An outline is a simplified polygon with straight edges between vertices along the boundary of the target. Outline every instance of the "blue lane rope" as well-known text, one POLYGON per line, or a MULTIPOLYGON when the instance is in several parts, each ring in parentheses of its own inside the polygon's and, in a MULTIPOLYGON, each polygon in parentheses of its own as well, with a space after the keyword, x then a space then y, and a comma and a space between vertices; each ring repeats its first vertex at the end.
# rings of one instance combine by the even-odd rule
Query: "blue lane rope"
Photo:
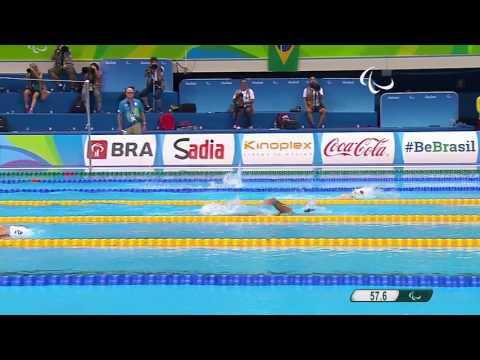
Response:
POLYGON ((60 274, 0 275, 0 286, 8 287, 15 286, 42 286, 63 285, 86 286, 99 285, 103 286, 122 285, 205 285, 228 286, 385 286, 400 287, 404 286, 439 287, 480 287, 480 275, 351 275, 344 274, 310 275, 230 274, 160 274, 156 273, 144 274, 60 274))
MULTIPOLYGON (((163 193, 167 192, 180 193, 220 192, 289 192, 293 191, 298 192, 350 192, 355 188, 351 187, 308 187, 310 188, 300 187, 274 187, 270 188, 161 188, 153 189, 131 188, 104 188, 106 189, 98 188, 92 189, 82 188, 38 189, 0 189, 0 193, 43 193, 66 192, 99 193, 107 192, 128 193, 163 193)), ((452 186, 450 187, 397 187, 381 187, 381 191, 404 192, 412 192, 416 191, 437 192, 443 191, 447 192, 458 191, 480 191, 480 186, 452 186)))
MULTIPOLYGON (((323 178, 305 177, 250 178, 246 177, 241 178, 243 182, 275 182, 284 181, 307 182, 457 182, 461 181, 470 182, 480 182, 480 177, 446 177, 442 178, 436 177, 364 177, 354 177, 350 178, 338 177, 328 177, 323 178)), ((41 183, 123 183, 202 183, 216 181, 222 182, 223 177, 201 178, 190 177, 192 178, 108 178, 88 179, 84 178, 76 179, 0 179, 0 184, 41 183)))

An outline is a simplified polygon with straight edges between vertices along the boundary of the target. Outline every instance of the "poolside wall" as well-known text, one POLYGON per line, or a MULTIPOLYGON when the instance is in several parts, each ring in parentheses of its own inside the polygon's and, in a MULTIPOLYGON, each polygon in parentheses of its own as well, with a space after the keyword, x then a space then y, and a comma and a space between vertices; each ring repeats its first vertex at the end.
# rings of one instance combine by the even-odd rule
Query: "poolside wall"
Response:
POLYGON ((89 166, 91 156, 91 166, 109 167, 212 166, 286 166, 355 165, 362 166, 366 165, 479 164, 479 134, 475 131, 439 131, 437 132, 332 132, 314 133, 310 132, 226 133, 182 133, 135 135, 91 135, 90 152, 87 147, 88 136, 79 134, 45 135, 0 135, 0 168, 35 168, 84 167, 89 166))

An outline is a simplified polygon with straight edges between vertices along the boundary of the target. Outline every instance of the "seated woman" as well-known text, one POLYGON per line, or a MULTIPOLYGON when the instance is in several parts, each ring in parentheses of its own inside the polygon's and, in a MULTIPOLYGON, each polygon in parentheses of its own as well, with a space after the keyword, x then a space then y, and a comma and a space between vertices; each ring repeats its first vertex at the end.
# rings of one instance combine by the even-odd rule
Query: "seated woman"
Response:
POLYGON ((27 86, 24 92, 24 97, 25 113, 33 113, 39 96, 41 101, 45 101, 49 94, 49 93, 43 81, 41 81, 43 75, 38 68, 36 64, 32 63, 27 70, 26 78, 31 80, 27 81, 27 86))

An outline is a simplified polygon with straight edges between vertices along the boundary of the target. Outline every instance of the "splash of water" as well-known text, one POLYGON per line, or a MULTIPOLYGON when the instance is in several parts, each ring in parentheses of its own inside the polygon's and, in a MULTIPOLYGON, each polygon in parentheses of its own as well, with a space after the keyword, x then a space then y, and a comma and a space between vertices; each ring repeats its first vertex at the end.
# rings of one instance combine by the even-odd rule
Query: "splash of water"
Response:
POLYGON ((243 184, 241 174, 238 170, 236 173, 226 173, 222 180, 222 183, 209 182, 208 188, 242 188, 243 184))
POLYGON ((366 187, 358 188, 353 190, 352 193, 353 196, 358 199, 368 199, 389 198, 399 198, 400 196, 398 192, 392 191, 384 191, 383 189, 373 186, 368 186, 366 187), (363 195, 359 193, 361 192, 359 191, 363 191, 363 195))

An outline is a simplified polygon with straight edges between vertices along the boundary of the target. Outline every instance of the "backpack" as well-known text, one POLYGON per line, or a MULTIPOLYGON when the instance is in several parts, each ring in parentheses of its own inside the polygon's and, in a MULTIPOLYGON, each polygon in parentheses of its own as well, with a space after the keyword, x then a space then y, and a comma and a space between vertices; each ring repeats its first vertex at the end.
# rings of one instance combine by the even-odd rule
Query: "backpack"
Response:
POLYGON ((276 117, 275 123, 275 127, 279 129, 297 129, 301 127, 298 121, 295 119, 290 118, 288 113, 278 113, 276 117))
POLYGON ((172 114, 170 113, 165 113, 160 116, 158 123, 158 129, 161 130, 174 130, 176 129, 175 120, 172 114))
POLYGON ((86 109, 85 104, 83 100, 82 95, 79 95, 75 100, 70 110, 71 113, 85 113, 86 111, 86 109))

